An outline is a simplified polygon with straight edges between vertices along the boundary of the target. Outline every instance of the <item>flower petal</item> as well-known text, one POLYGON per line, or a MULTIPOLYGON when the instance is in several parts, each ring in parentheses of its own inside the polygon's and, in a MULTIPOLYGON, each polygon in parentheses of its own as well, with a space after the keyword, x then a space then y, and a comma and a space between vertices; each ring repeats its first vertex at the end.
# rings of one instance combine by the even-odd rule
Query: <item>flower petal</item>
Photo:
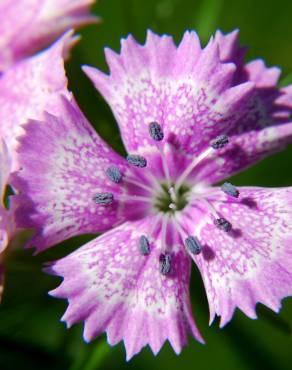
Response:
POLYGON ((5 209, 4 203, 4 199, 5 193, 10 171, 11 165, 11 159, 9 155, 8 150, 4 141, 2 140, 0 143, 0 302, 3 293, 4 285, 4 267, 5 251, 12 236, 14 228, 12 217, 12 210, 5 209))
POLYGON ((90 242, 75 252, 50 266, 47 272, 64 277, 62 284, 50 293, 57 298, 68 298, 69 306, 62 319, 66 322, 69 327, 76 322, 85 321, 84 334, 85 341, 91 341, 103 331, 107 332, 108 342, 113 345, 124 339, 128 360, 148 344, 151 348, 154 354, 158 353, 164 342, 168 339, 177 354, 187 342, 187 335, 190 331, 198 341, 203 342, 194 322, 191 311, 189 295, 190 260, 181 248, 174 250, 172 257, 172 273, 166 276, 159 272, 159 262, 161 251, 157 242, 160 237, 153 236, 150 241, 150 255, 142 255, 138 247, 138 242, 141 235, 148 235, 153 226, 154 218, 150 217, 139 221, 126 223, 90 242))
POLYGON ((67 89, 67 80, 65 76, 63 54, 75 43, 71 31, 47 50, 10 68, 0 79, 0 104, 1 108, 0 113, 0 136, 5 140, 13 158, 12 169, 17 169, 17 164, 15 156, 15 150, 17 146, 17 137, 24 132, 21 125, 29 119, 42 119, 44 110, 57 115, 61 109, 59 102, 58 94, 61 93, 69 97, 71 96, 67 89))
POLYGON ((214 156, 212 156, 206 160, 197 167, 193 174, 194 176, 193 181, 201 181, 205 183, 214 184, 227 178, 234 174, 239 172, 277 151, 285 149, 288 142, 292 142, 292 121, 291 123, 283 124, 276 126, 267 127, 260 130, 252 130, 248 132, 236 135, 229 138, 229 144, 223 149, 216 152, 214 156))
POLYGON ((255 188, 239 188, 240 196, 238 200, 218 200, 218 197, 210 196, 209 200, 215 208, 218 214, 232 223, 232 230, 226 233, 215 226, 211 217, 205 217, 199 226, 187 220, 186 228, 197 235, 203 245, 203 254, 194 258, 201 272, 207 293, 210 309, 210 321, 214 320, 215 314, 221 317, 221 326, 225 325, 232 317, 236 307, 240 308, 246 315, 252 318, 256 318, 255 306, 259 302, 278 312, 281 306, 281 300, 292 294, 292 214, 291 210, 292 188, 273 189, 255 188))
POLYGON ((176 48, 171 37, 167 36, 160 37, 149 31, 145 45, 141 47, 130 35, 126 40, 122 40, 121 55, 116 54, 110 50, 106 50, 106 55, 110 70, 110 75, 106 75, 91 67, 84 67, 85 71, 110 105, 119 124, 125 145, 129 151, 144 151, 147 147, 150 152, 154 145, 153 140, 149 137, 148 128, 150 122, 156 121, 163 127, 165 139, 170 135, 175 135, 177 140, 180 144, 182 150, 192 155, 201 151, 209 141, 227 126, 234 122, 234 112, 237 112, 238 119, 245 109, 249 98, 253 90, 254 84, 249 82, 233 87, 232 83, 236 67, 234 63, 221 63, 218 42, 212 39, 202 51, 196 32, 186 32, 179 46, 176 48))
POLYGON ((126 173, 128 166, 126 160, 120 157, 105 143, 101 139, 91 127, 75 103, 62 98, 58 104, 63 107, 63 114, 58 118, 49 114, 45 114, 45 122, 31 121, 25 126, 26 134, 19 139, 20 143, 18 150, 21 169, 12 176, 12 184, 22 195, 15 197, 15 203, 18 208, 15 215, 18 226, 26 228, 36 228, 36 234, 29 244, 35 246, 38 252, 71 236, 83 233, 97 233, 108 229, 125 220, 144 216, 148 211, 150 204, 136 201, 135 207, 131 206, 133 202, 122 199, 131 191, 131 186, 123 186, 110 180, 106 174, 107 169, 111 166, 117 166, 122 173, 126 173), (112 203, 107 205, 97 204, 94 199, 96 195, 101 193, 111 193, 114 199, 112 203))
POLYGON ((1 205, 3 206, 5 190, 8 183, 8 180, 10 172, 11 164, 11 160, 6 143, 3 139, 1 140, 0 141, 0 193, 1 205))
POLYGON ((226 148, 205 162, 207 169, 211 167, 213 176, 197 176, 202 180, 210 182, 227 177, 264 157, 284 148, 292 139, 291 130, 292 96, 291 89, 278 89, 276 86, 280 73, 279 67, 268 68, 260 59, 243 66, 244 49, 237 44, 237 30, 227 35, 218 32, 202 50, 197 35, 193 32, 186 32, 180 44, 177 48, 169 36, 160 37, 149 31, 145 45, 141 46, 130 35, 126 40, 122 40, 121 55, 106 49, 106 56, 110 71, 109 76, 91 67, 84 67, 85 71, 111 107, 120 127, 123 139, 128 150, 138 152, 145 155, 152 152, 156 144, 149 135, 148 129, 151 122, 159 122, 164 132, 164 142, 174 143, 183 156, 189 155, 190 161, 197 155, 209 148, 210 141, 219 135, 224 134, 230 136, 230 144, 226 148))
POLYGON ((244 64, 244 57, 246 52, 246 48, 240 46, 238 41, 239 35, 239 30, 237 29, 227 34, 223 34, 220 30, 216 31, 215 35, 215 39, 219 46, 220 56, 220 60, 226 62, 234 62, 237 67, 238 71, 236 74, 237 79, 239 79, 238 76, 244 64))
POLYGON ((55 40, 67 30, 72 28, 76 28, 88 23, 96 22, 97 18, 93 16, 89 15, 89 7, 93 4, 94 0, 17 0, 2 0, 0 6, 0 71, 5 70, 14 63, 35 53, 48 45, 55 40))

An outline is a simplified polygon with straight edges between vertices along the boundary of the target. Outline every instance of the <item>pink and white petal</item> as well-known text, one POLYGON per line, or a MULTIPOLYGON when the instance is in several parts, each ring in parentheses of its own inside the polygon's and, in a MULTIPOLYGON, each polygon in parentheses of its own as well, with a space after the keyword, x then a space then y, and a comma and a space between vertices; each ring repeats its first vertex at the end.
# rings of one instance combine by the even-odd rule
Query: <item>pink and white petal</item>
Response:
POLYGON ((3 140, 4 139, 0 140, 0 193, 1 205, 3 206, 4 197, 5 193, 6 185, 7 187, 11 166, 11 158, 5 141, 3 140))
POLYGON ((2 206, 0 206, 0 256, 7 247, 12 233, 12 220, 11 213, 2 206))
POLYGON ((0 79, 0 104, 1 108, 0 113, 0 136, 5 140, 13 158, 13 162, 12 167, 14 170, 18 167, 15 156, 15 151, 17 146, 17 142, 16 138, 24 132, 21 125, 29 119, 42 119, 44 110, 57 115, 61 112, 62 106, 60 108, 58 94, 62 93, 70 99, 71 95, 67 90, 67 80, 64 69, 64 55, 74 42, 71 31, 47 50, 10 68, 0 79))
POLYGON ((11 66, 14 62, 13 47, 14 40, 17 40, 17 36, 21 33, 24 32, 25 28, 33 18, 36 13, 38 12, 42 2, 35 0, 22 0, 18 1, 8 0, 2 0, 0 3, 0 72, 6 69, 11 66), (26 3, 26 6, 23 5, 26 3))
POLYGON ((285 107, 289 109, 290 116, 291 116, 292 102, 292 85, 289 85, 285 87, 281 89, 280 88, 281 95, 277 98, 276 103, 276 105, 280 105, 281 107, 285 107))
POLYGON ((12 211, 5 209, 4 203, 4 199, 6 188, 8 181, 10 172, 11 164, 11 159, 9 155, 6 143, 2 140, 0 143, 0 256, 7 247, 14 228, 13 225, 12 215, 12 211))
MULTIPOLYGON (((235 167, 234 172, 225 171, 224 176, 227 177, 264 157, 284 148, 291 141, 290 124, 292 93, 287 89, 277 89, 276 85, 280 72, 277 67, 269 68, 259 59, 242 66, 244 49, 239 47, 237 41, 237 30, 227 35, 218 32, 205 48, 201 49, 197 34, 186 32, 179 46, 175 47, 169 36, 158 37, 149 31, 145 45, 140 45, 130 36, 122 42, 121 55, 106 49, 106 55, 110 70, 109 76, 91 67, 85 67, 84 70, 110 105, 119 124, 124 142, 128 150, 146 155, 152 152, 156 143, 149 137, 148 126, 150 122, 157 121, 163 128, 166 140, 162 143, 174 141, 177 149, 185 156, 189 155, 191 161, 194 155, 198 155, 209 147, 210 140, 221 134, 227 134, 234 145, 226 147, 218 156, 231 161, 229 167, 235 167), (265 153, 258 153, 257 143, 267 136, 273 137, 265 147, 265 153), (234 151, 234 146, 241 154, 242 162, 236 157, 228 155, 234 151)), ((212 165, 220 172, 223 162, 219 157, 212 165), (218 170, 215 163, 219 164, 218 170)))
POLYGON ((127 162, 113 151, 95 132, 74 102, 69 101, 63 97, 58 104, 62 109, 62 115, 58 117, 46 113, 44 122, 30 120, 25 127, 25 135, 19 138, 18 159, 21 169, 12 176, 11 183, 20 194, 14 199, 16 210, 15 216, 18 227, 27 228, 35 228, 36 234, 28 244, 35 247, 38 252, 74 235, 85 233, 95 233, 104 231, 130 218, 141 217, 148 212, 149 204, 141 201, 134 207, 128 201, 119 200, 130 190, 126 187, 110 181, 106 175, 106 171, 109 166, 117 166, 122 174, 127 171, 127 162), (112 193, 114 197, 113 203, 106 205, 96 204, 93 199, 96 194, 106 192, 112 193))
POLYGON ((239 71, 236 73, 240 72, 244 64, 244 57, 246 52, 246 48, 240 46, 239 41, 239 30, 237 29, 227 34, 223 34, 220 30, 216 31, 215 36, 215 41, 219 44, 220 57, 221 61, 226 62, 234 62, 237 67, 239 71))
POLYGON ((281 300, 285 297, 292 295, 292 213, 291 209, 292 201, 292 188, 269 189, 259 188, 239 188, 240 196, 238 200, 220 201, 214 197, 210 196, 209 200, 213 205, 220 216, 231 222, 233 229, 228 233, 220 230, 215 226, 211 217, 206 217, 198 226, 187 219, 186 226, 189 232, 197 234, 204 247, 202 255, 195 257, 195 261, 201 272, 206 290, 210 309, 210 323, 216 315, 221 316, 220 326, 225 325, 232 317, 234 311, 237 307, 251 318, 256 318, 256 304, 260 302, 278 313, 281 306, 281 300))
POLYGON ((77 28, 88 23, 96 22, 97 18, 89 14, 89 9, 95 0, 46 0, 42 1, 36 0, 19 0, 16 2, 12 0, 2 0, 0 7, 0 71, 5 70, 16 62, 30 56, 35 53, 46 47, 60 36, 66 31, 72 28, 77 28))
POLYGON ((277 67, 272 67, 270 68, 266 67, 265 63, 263 60, 259 59, 258 60, 254 60, 245 65, 244 69, 247 74, 247 79, 255 82, 257 87, 260 88, 272 88, 276 87, 277 84, 281 73, 281 69, 277 67))
POLYGON ((177 140, 180 144, 182 150, 192 155, 200 152, 212 138, 240 120, 248 108, 247 104, 253 92, 253 83, 248 82, 232 87, 236 67, 234 63, 221 63, 218 43, 212 39, 202 51, 198 39, 194 32, 186 34, 177 49, 169 36, 158 36, 149 31, 147 37, 145 45, 141 46, 130 36, 122 42, 121 55, 106 50, 107 61, 110 69, 110 74, 106 75, 91 67, 84 67, 85 72, 110 105, 119 125, 126 148, 130 151, 140 151, 151 150, 155 144, 149 136, 148 129, 149 122, 156 121, 160 123, 167 139, 169 135, 175 135, 177 140))
MULTIPOLYGON (((84 321, 84 340, 89 341, 93 340, 96 336, 105 331, 110 344, 114 345, 123 339, 125 346, 128 360, 145 346, 149 345, 154 354, 158 353, 165 341, 169 340, 175 352, 179 353, 187 341, 187 336, 190 332, 198 341, 203 342, 192 316, 189 295, 190 260, 181 248, 174 249, 172 256, 172 269, 170 274, 166 276, 159 273, 159 262, 161 251, 158 237, 154 234, 150 241, 151 253, 146 256, 142 255, 138 247, 138 242, 141 235, 148 235, 154 221, 153 216, 136 222, 128 222, 90 242, 62 260, 54 262, 47 270, 49 273, 64 277, 61 285, 50 293, 55 297, 68 299, 69 306, 62 319, 69 326, 80 321, 84 321)), ((156 232, 157 236, 161 233, 160 228, 156 232)))
POLYGON ((205 183, 213 184, 223 180, 237 173, 270 155, 286 148, 288 144, 292 142, 292 122, 268 127, 259 130, 254 130, 229 137, 229 144, 223 149, 216 151, 213 156, 210 157, 199 165, 190 176, 191 180, 196 182, 201 181, 205 183))

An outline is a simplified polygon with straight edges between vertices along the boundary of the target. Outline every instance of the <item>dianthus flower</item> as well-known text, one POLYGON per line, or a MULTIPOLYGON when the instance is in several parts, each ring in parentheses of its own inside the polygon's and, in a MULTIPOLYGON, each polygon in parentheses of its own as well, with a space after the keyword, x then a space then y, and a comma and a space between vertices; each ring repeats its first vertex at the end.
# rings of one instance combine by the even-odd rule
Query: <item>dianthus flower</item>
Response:
POLYGON ((1 215, 0 226, 1 241, 0 242, 0 300, 3 289, 4 277, 4 266, 6 249, 17 231, 14 222, 14 212, 9 205, 9 211, 4 205, 5 190, 10 181, 10 173, 18 169, 19 165, 16 158, 16 152, 17 142, 16 137, 23 133, 22 125, 27 121, 29 117, 42 119, 44 109, 48 109, 53 112, 57 113, 61 110, 57 105, 56 100, 54 96, 62 92, 70 98, 70 95, 66 88, 67 81, 64 75, 64 55, 75 41, 70 32, 45 51, 14 65, 5 72, 0 78, 0 139, 2 140, 0 154, 1 201, 0 210, 1 215), (57 80, 53 76, 60 76, 57 80))
POLYGON ((0 116, 1 164, 0 170, 1 186, 1 208, 0 231, 1 237, 0 244, 0 298, 3 290, 4 272, 3 262, 4 258, 4 252, 15 232, 13 220, 13 212, 6 210, 3 204, 6 185, 9 183, 9 176, 10 172, 17 169, 18 165, 15 158, 16 137, 23 132, 21 126, 29 118, 41 118, 44 109, 60 111, 54 105, 54 93, 61 93, 67 82, 65 77, 59 80, 53 78, 57 75, 63 76, 57 70, 62 69, 65 57, 67 57, 71 48, 76 43, 77 38, 72 37, 72 30, 49 49, 35 55, 32 55, 47 46, 68 29, 81 26, 88 23, 96 22, 97 18, 89 14, 89 9, 94 0, 2 0, 0 6, 0 116))
POLYGON ((218 314, 222 327, 231 319, 236 306, 251 318, 256 318, 255 305, 260 302, 275 311, 279 310, 282 298, 292 294, 292 235, 291 210, 292 188, 267 189, 256 187, 237 187, 225 179, 280 149, 291 141, 292 125, 290 119, 292 104, 292 88, 277 89, 276 84, 280 73, 278 68, 267 68, 260 59, 243 65, 244 50, 237 45, 237 31, 225 35, 218 32, 202 50, 196 32, 186 32, 177 48, 169 36, 158 36, 149 31, 145 45, 139 45, 131 36, 123 41, 120 55, 106 49, 106 56, 110 71, 109 76, 91 67, 83 68, 109 104, 117 120, 128 155, 125 159, 116 153, 95 132, 72 99, 60 95, 61 110, 58 115, 46 113, 44 122, 30 120, 26 126, 18 148, 21 170, 13 176, 13 184, 20 192, 15 201, 18 205, 16 216, 18 226, 35 229, 36 233, 28 244, 40 252, 72 236, 85 233, 104 233, 63 259, 51 263, 47 269, 49 273, 63 277, 62 284, 49 294, 68 299, 69 305, 63 319, 68 326, 84 320, 84 339, 89 342, 105 330, 110 345, 124 340, 128 359, 148 344, 156 355, 165 341, 169 340, 176 353, 180 352, 190 332, 198 341, 203 342, 192 316, 189 293, 190 270, 192 259, 201 272, 210 306, 210 323, 218 314))
POLYGON ((10 157, 5 143, 4 141, 0 143, 0 204, 0 301, 3 292, 4 280, 4 268, 3 263, 5 250, 7 246, 14 227, 13 226, 12 215, 11 217, 12 210, 6 209, 4 202, 5 192, 8 179, 10 172, 10 157))
POLYGON ((0 9, 0 72, 5 70, 18 61, 30 56, 39 51, 53 42, 67 30, 73 28, 77 28, 85 24, 96 22, 97 18, 89 14, 89 9, 95 0, 1 0, 0 9))

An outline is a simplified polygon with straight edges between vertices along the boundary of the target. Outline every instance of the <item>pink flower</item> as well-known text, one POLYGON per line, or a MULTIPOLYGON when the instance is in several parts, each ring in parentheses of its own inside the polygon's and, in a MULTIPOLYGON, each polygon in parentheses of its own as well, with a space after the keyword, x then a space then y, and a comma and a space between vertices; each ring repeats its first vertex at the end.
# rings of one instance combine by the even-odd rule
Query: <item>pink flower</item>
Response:
MULTIPOLYGON (((63 70, 63 59, 77 40, 71 36, 73 32, 68 32, 65 36, 49 49, 36 55, 32 55, 48 45, 68 29, 96 21, 97 18, 89 14, 89 7, 95 1, 91 0, 19 0, 15 1, 7 0, 2 0, 0 6, 0 138, 6 148, 5 157, 1 148, 1 164, 5 161, 5 171, 1 165, 1 202, 3 202, 5 188, 9 181, 9 173, 18 168, 15 155, 16 137, 23 132, 21 125, 29 118, 41 118, 44 110, 59 111, 54 105, 55 99, 53 94, 64 92, 67 83, 63 70), (59 81, 54 76, 63 76, 59 81)), ((0 211, 0 282, 3 283, 3 264, 4 256, 3 251, 7 246, 15 231, 13 224, 13 212, 5 210, 2 203, 0 211)), ((0 297, 3 290, 1 286, 0 297)))
POLYGON ((1 140, 0 159, 1 196, 0 215, 0 299, 3 291, 5 251, 8 246, 11 239, 15 236, 16 230, 14 222, 14 210, 12 206, 8 211, 3 205, 6 186, 10 183, 10 173, 18 169, 19 165, 16 156, 16 152, 17 142, 16 137, 24 132, 21 124, 25 123, 29 117, 42 119, 44 109, 49 109, 56 114, 60 112, 60 107, 56 106, 56 95, 62 92, 69 97, 71 96, 66 89, 67 82, 64 72, 64 63, 63 56, 66 51, 75 40, 69 33, 46 51, 16 64, 7 70, 0 78, 0 136, 1 140))
POLYGON ((4 268, 3 266, 4 252, 7 247, 14 228, 12 215, 12 211, 5 208, 4 202, 4 198, 6 186, 8 180, 10 169, 10 159, 7 148, 4 141, 0 143, 0 169, 1 167, 0 176, 0 301, 2 295, 4 283, 4 268))
POLYGON ((70 98, 71 94, 67 91, 67 80, 64 69, 64 56, 74 43, 76 39, 72 36, 72 32, 70 31, 48 49, 32 57, 26 59, 16 64, 7 70, 0 78, 0 104, 1 108, 0 113, 0 137, 4 139, 8 146, 12 162, 11 169, 13 171, 19 168, 16 157, 17 137, 24 133, 22 126, 29 118, 36 119, 42 119, 44 110, 48 110, 52 113, 58 114, 60 110, 58 103, 58 95, 61 93, 70 98))
POLYGON ((96 22, 97 18, 89 14, 89 8, 95 1, 93 0, 2 0, 0 6, 0 71, 5 70, 18 61, 30 56, 46 47, 60 36, 67 30, 73 28, 77 28, 88 23, 96 22))
POLYGON ((28 244, 40 252, 72 236, 84 233, 105 233, 68 256, 51 264, 47 271, 63 277, 63 283, 50 294, 56 297, 68 299, 69 306, 62 319, 69 325, 84 320, 84 339, 89 342, 105 330, 110 345, 124 340, 128 359, 148 344, 156 355, 165 341, 169 340, 176 353, 180 352, 190 332, 198 341, 203 342, 192 316, 189 293, 190 268, 192 260, 200 270, 205 286, 210 308, 210 322, 216 315, 221 316, 221 327, 231 319, 236 306, 252 319, 256 317, 255 306, 258 301, 276 311, 280 309, 281 299, 292 294, 292 216, 291 212, 292 188, 269 189, 254 187, 235 187, 225 179, 291 143, 292 125, 290 119, 292 104, 292 86, 279 90, 276 86, 280 71, 276 68, 267 68, 261 60, 243 65, 243 50, 237 45, 237 31, 225 36, 218 32, 203 50, 195 33, 186 32, 178 48, 169 36, 160 37, 149 31, 144 47, 130 37, 123 41, 120 55, 106 49, 106 56, 110 69, 109 76, 91 67, 83 68, 110 105, 119 125, 128 155, 127 159, 120 156, 96 134, 73 100, 61 93, 58 114, 46 114, 41 122, 32 120, 27 124, 18 149, 21 169, 13 178, 13 185, 21 192, 14 202, 18 205, 16 216, 18 226, 35 229, 36 233, 28 244), (213 185, 224 180, 221 186, 213 185))

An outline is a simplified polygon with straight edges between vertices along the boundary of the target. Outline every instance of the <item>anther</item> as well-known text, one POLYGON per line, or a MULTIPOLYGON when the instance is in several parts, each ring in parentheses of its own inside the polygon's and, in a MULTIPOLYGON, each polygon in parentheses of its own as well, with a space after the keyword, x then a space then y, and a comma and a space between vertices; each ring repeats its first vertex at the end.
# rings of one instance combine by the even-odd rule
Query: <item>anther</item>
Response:
POLYGON ((147 160, 143 157, 139 155, 128 155, 127 158, 128 163, 129 163, 137 167, 143 168, 146 167, 147 163, 147 160))
POLYGON ((199 241, 196 237, 192 236, 189 236, 185 239, 185 243, 186 247, 190 253, 197 255, 201 253, 202 249, 202 247, 199 241))
POLYGON ((148 255, 150 252, 150 245, 149 241, 146 236, 142 235, 140 238, 138 243, 139 249, 142 255, 148 255))
POLYGON ((239 196, 239 192, 237 188, 235 186, 228 182, 226 182, 221 186, 221 190, 225 193, 233 197, 238 198, 239 196))
POLYGON ((112 203, 114 198, 112 193, 104 192, 106 193, 97 193, 93 198, 96 204, 107 205, 111 204, 112 203))
POLYGON ((161 254, 160 257, 160 271, 162 275, 166 275, 170 273, 171 269, 171 255, 167 253, 165 254, 161 254))
POLYGON ((229 141, 228 137, 225 135, 220 135, 215 138, 215 139, 210 142, 211 147, 214 149, 220 149, 227 145, 229 141))
POLYGON ((115 183, 119 183, 121 181, 122 177, 122 176, 119 169, 116 167, 112 166, 108 168, 107 167, 106 173, 107 177, 113 182, 115 183))
POLYGON ((164 135, 161 126, 156 122, 151 122, 149 125, 149 133, 152 139, 156 141, 162 141, 164 137, 164 135))
POLYGON ((215 220, 214 223, 218 228, 225 231, 226 232, 227 232, 231 231, 232 227, 231 223, 225 219, 223 218, 219 218, 215 220))

